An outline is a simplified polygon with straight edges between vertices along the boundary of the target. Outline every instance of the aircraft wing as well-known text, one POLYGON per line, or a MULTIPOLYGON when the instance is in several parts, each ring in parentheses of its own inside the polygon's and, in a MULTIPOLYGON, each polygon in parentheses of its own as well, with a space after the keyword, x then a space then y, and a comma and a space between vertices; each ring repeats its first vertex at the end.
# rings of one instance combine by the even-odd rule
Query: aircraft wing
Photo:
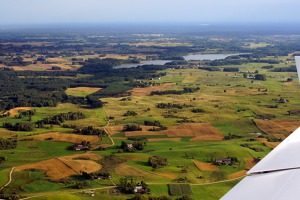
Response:
POLYGON ((300 128, 299 128, 294 132, 280 144, 246 174, 249 175, 239 183, 224 196, 220 200, 264 200, 268 199, 277 200, 300 200, 300 128))

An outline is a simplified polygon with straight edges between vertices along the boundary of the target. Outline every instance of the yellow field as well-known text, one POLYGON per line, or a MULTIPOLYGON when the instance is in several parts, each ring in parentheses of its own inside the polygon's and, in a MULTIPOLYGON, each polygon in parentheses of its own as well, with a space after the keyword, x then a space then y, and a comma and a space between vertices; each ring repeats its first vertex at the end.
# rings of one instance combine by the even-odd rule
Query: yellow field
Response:
POLYGON ((9 111, 11 115, 9 116, 12 117, 13 117, 17 115, 20 111, 31 110, 31 107, 19 107, 11 109, 10 110, 5 112, 4 114, 8 113, 9 111))
POLYGON ((210 163, 201 162, 197 160, 192 160, 194 164, 199 170, 204 171, 209 171, 218 170, 218 167, 217 166, 210 163))
POLYGON ((50 132, 52 133, 48 133, 31 136, 24 137, 24 139, 44 140, 51 138, 51 140, 56 141, 65 142, 76 143, 78 144, 84 141, 90 142, 92 144, 97 142, 101 139, 97 136, 93 135, 86 135, 72 134, 56 132, 50 132))
POLYGON ((228 175, 228 179, 234 179, 245 176, 247 171, 248 170, 243 170, 236 172, 228 175))
POLYGON ((83 171, 85 171, 89 173, 97 171, 101 169, 101 165, 100 165, 94 161, 96 158, 100 160, 101 156, 91 153, 85 153, 87 154, 83 154, 71 156, 66 156, 47 160, 39 162, 33 164, 29 164, 16 167, 16 171, 21 171, 31 169, 35 169, 45 171, 45 173, 49 178, 53 180, 57 180, 68 177, 72 175, 79 174, 83 171), (82 157, 90 159, 91 160, 74 160, 75 158, 79 158, 82 157))
POLYGON ((85 87, 76 87, 74 88, 69 88, 65 91, 67 95, 75 96, 86 97, 86 96, 94 93, 97 92, 103 88, 99 88, 85 87))

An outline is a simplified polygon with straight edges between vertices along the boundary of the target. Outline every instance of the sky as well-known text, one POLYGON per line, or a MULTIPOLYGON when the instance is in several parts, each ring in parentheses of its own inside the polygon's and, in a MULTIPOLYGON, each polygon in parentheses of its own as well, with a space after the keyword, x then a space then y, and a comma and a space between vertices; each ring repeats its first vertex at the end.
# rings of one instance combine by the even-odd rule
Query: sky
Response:
POLYGON ((255 23, 259 22, 288 23, 300 22, 300 0, 0 0, 0 24, 40 24, 79 23, 197 23, 201 24, 222 23, 255 23))

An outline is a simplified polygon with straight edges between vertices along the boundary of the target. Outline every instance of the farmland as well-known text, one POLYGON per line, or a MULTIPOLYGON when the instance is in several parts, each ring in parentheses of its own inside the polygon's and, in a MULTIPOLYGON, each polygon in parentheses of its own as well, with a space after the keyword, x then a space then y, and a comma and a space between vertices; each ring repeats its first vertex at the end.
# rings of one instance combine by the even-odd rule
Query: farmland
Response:
MULTIPOLYGON (((121 35, 94 37, 88 33, 75 35, 35 35, 41 42, 22 43, 23 34, 19 33, 19 42, 3 42, 0 47, 4 55, 0 54, 1 70, 0 106, 1 110, 0 127, 0 187, 7 183, 10 170, 15 167, 10 184, 2 190, 3 194, 16 195, 33 199, 90 199, 92 194, 100 199, 125 199, 134 198, 135 194, 122 191, 118 188, 125 179, 132 183, 146 185, 150 190, 150 194, 142 194, 146 197, 165 196, 173 200, 187 194, 193 199, 219 199, 245 176, 246 171, 252 167, 300 125, 299 119, 300 93, 293 55, 297 49, 294 44, 298 37, 294 35, 287 36, 285 40, 287 46, 282 47, 282 41, 275 36, 249 35, 237 39, 234 34, 225 37, 221 35, 216 39, 209 35, 201 36, 164 33, 156 35, 139 34, 121 35), (249 54, 232 56, 219 60, 203 60, 185 61, 182 56, 189 54, 216 53, 230 54, 244 52, 249 54), (142 61, 158 60, 174 60, 163 65, 151 65, 128 69, 113 69, 122 64, 138 64, 142 61), (223 163, 228 158, 230 163, 223 163)), ((5 36, 3 40, 11 41, 5 36)))

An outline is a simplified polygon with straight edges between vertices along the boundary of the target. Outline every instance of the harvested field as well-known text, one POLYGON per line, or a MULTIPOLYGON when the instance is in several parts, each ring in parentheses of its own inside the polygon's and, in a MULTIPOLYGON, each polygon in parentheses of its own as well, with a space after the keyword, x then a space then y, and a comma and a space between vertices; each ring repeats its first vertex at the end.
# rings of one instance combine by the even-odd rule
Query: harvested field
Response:
POLYGON ((163 176, 164 177, 172 180, 177 178, 178 174, 170 172, 163 172, 159 173, 156 173, 158 177, 159 176, 163 176))
POLYGON ((115 170, 116 174, 124 176, 130 176, 146 178, 152 177, 157 175, 155 173, 151 173, 143 170, 137 167, 132 166, 125 164, 120 164, 115 170))
POLYGON ((66 142, 75 143, 80 143, 85 140, 86 141, 91 143, 92 144, 97 142, 101 139, 97 136, 93 135, 86 135, 72 134, 56 132, 51 132, 53 133, 48 133, 31 136, 24 137, 24 139, 44 140, 48 140, 47 139, 54 141, 66 142))
POLYGON ((16 167, 16 171, 19 171, 31 169, 35 169, 45 171, 46 175, 50 177, 50 179, 55 180, 56 180, 68 177, 72 175, 79 174, 83 171, 89 172, 89 173, 100 170, 101 169, 101 165, 92 160, 84 160, 76 159, 75 161, 75 158, 81 158, 85 157, 86 158, 90 158, 94 159, 98 156, 100 160, 101 157, 97 155, 85 154, 79 154, 81 155, 70 156, 66 156, 47 160, 32 164, 29 164, 16 167))
POLYGON ((228 179, 233 179, 245 176, 247 171, 248 170, 243 170, 236 172, 228 175, 228 179))
POLYGON ((196 137, 191 139, 191 141, 213 140, 222 140, 223 138, 223 134, 209 123, 188 123, 186 124, 182 124, 173 126, 169 126, 167 130, 155 132, 151 131, 140 131, 126 132, 125 135, 126 137, 131 136, 156 135, 166 135, 169 137, 176 137, 174 138, 183 137, 196 137))
POLYGON ((258 141, 265 144, 267 146, 272 149, 279 145, 281 143, 279 142, 268 142, 266 138, 257 138, 257 142, 258 141))
POLYGON ((246 164, 246 168, 247 170, 250 169, 255 166, 258 162, 256 159, 252 158, 245 158, 246 164))
POLYGON ((194 164, 199 170, 204 171, 209 171, 218 170, 218 167, 217 166, 210 163, 201 162, 197 160, 192 160, 194 164))
POLYGON ((105 129, 109 134, 113 135, 119 133, 123 130, 123 126, 109 126, 105 127, 105 129))
POLYGON ((259 129, 264 132, 278 138, 280 137, 283 139, 282 135, 283 136, 285 136, 284 138, 286 137, 300 126, 300 122, 296 122, 285 120, 255 120, 254 122, 259 129))
POLYGON ((150 95, 152 91, 157 91, 169 89, 175 86, 175 84, 163 84, 165 85, 156 86, 152 86, 144 88, 133 88, 135 89, 128 91, 131 92, 132 96, 143 96, 150 95))
POLYGON ((146 139, 150 142, 165 141, 180 141, 183 139, 181 138, 148 138, 150 139, 146 139))
POLYGON ((10 109, 10 110, 5 112, 5 114, 9 112, 10 112, 11 116, 10 114, 10 117, 13 117, 17 115, 20 111, 31 110, 31 107, 18 107, 16 108, 10 109))

